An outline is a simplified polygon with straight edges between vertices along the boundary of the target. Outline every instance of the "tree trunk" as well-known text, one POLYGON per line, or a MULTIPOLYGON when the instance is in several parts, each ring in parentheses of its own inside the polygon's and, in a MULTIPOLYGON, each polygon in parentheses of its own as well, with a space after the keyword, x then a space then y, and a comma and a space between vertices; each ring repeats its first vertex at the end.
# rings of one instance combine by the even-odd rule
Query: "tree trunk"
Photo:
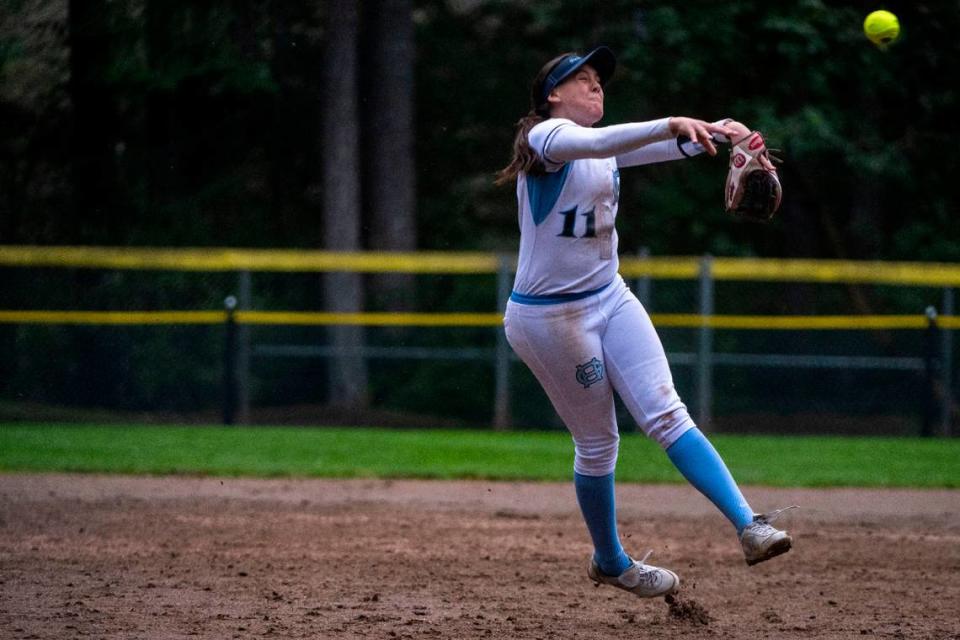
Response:
MULTIPOLYGON (((147 219, 168 219, 167 207, 175 198, 180 186, 174 177, 180 166, 175 153, 175 146, 178 133, 174 124, 174 109, 173 88, 168 87, 166 82, 153 81, 144 95, 144 140, 147 151, 145 212, 147 219)), ((145 32, 144 36, 147 64, 154 78, 162 78, 166 73, 167 59, 172 55, 173 43, 177 34, 173 17, 180 7, 160 0, 146 0, 144 15, 145 32)), ((171 222, 176 225, 182 223, 174 217, 171 222)))
MULTIPOLYGON (((122 242, 123 215, 113 209, 118 201, 118 190, 116 153, 118 142, 118 115, 115 107, 113 89, 106 81, 112 58, 108 3, 103 0, 68 0, 68 14, 70 70, 69 88, 72 110, 72 130, 70 150, 74 210, 62 227, 62 241, 78 244, 109 244, 122 242)), ((83 406, 93 406, 111 401, 110 381, 115 378, 122 357, 112 358, 109 348, 104 348, 100 332, 90 327, 78 327, 68 334, 66 352, 72 354, 75 364, 67 378, 67 403, 83 406)), ((77 305, 97 289, 104 276, 102 271, 77 270, 68 294, 77 305)))
MULTIPOLYGON (((369 36, 366 41, 368 71, 364 94, 368 97, 365 112, 367 125, 364 138, 367 184, 366 193, 370 214, 370 246, 374 249, 390 251, 413 251, 417 247, 416 224, 414 133, 414 82, 415 50, 411 0, 381 0, 368 19, 369 36)), ((414 300, 414 276, 410 274, 381 274, 372 279, 375 299, 385 308, 395 310, 410 309, 414 300)))
POLYGON ((73 111, 73 130, 71 152, 73 179, 73 214, 65 234, 69 242, 116 242, 110 229, 120 217, 111 210, 116 197, 116 173, 117 118, 110 89, 105 82, 111 61, 111 54, 107 4, 104 0, 69 0, 68 13, 70 55, 70 93, 73 111))
MULTIPOLYGON (((321 136, 323 237, 325 250, 354 251, 361 248, 361 208, 357 71, 358 63, 357 48, 359 15, 355 0, 332 0, 325 5, 328 12, 324 63, 320 89, 323 99, 323 120, 321 136)), ((359 410, 367 404, 367 371, 365 362, 358 352, 364 341, 363 327, 355 326, 333 326, 331 330, 331 344, 339 353, 329 360, 329 397, 332 404, 346 410, 359 410)), ((363 285, 361 274, 333 272, 324 275, 324 300, 326 310, 334 312, 354 312, 362 310, 364 304, 363 285)))

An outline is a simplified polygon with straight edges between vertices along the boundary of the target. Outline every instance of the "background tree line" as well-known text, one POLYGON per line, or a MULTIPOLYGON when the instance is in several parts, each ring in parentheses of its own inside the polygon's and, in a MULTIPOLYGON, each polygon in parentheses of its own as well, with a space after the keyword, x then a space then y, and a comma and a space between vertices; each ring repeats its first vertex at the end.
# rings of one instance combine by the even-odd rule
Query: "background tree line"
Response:
MULTIPOLYGON (((652 253, 955 261, 960 257, 955 156, 949 148, 957 132, 958 95, 951 71, 960 57, 956 2, 887 3, 904 25, 901 41, 884 52, 866 42, 860 24, 874 3, 807 0, 780 6, 753 0, 675 3, 649 1, 389 0, 285 2, 154 0, 5 0, 0 15, 0 243, 156 246, 218 246, 398 250, 426 249, 515 251, 517 233, 514 189, 492 187, 492 173, 507 162, 513 123, 526 112, 529 82, 542 62, 559 52, 605 43, 617 51, 620 67, 608 90, 606 123, 682 114, 712 119, 730 115, 762 130, 783 158, 784 207, 775 225, 736 225, 721 213, 724 159, 700 159, 623 172, 620 226, 622 251, 648 247, 652 253)), ((42 338, 8 327, 1 332, 5 352, 17 354, 0 382, 6 394, 30 387, 39 398, 95 404, 105 398, 142 397, 133 406, 150 406, 170 396, 169 383, 157 384, 156 401, 130 391, 123 369, 149 341, 79 330, 42 338), (65 375, 59 394, 34 390, 45 369, 34 355, 44 344, 56 344, 81 384, 65 375), (106 371, 103 383, 84 380, 90 370, 106 371)), ((7 270, 1 284, 5 308, 104 308, 122 301, 131 308, 219 305, 225 285, 220 279, 167 276, 164 292, 129 275, 90 272, 25 274, 7 270)), ((339 274, 257 288, 257 303, 265 307, 338 310, 493 305, 485 285, 339 274)), ((334 361, 321 377, 329 399, 363 405, 379 386, 357 358, 334 361)), ((772 301, 733 293, 732 308, 807 312, 822 302, 808 287, 794 286, 772 301)), ((861 311, 881 312, 888 301, 876 292, 851 288, 837 295, 861 311)), ((342 347, 382 338, 344 327, 322 338, 342 347)), ((172 345, 156 344, 150 356, 164 360, 172 345)))

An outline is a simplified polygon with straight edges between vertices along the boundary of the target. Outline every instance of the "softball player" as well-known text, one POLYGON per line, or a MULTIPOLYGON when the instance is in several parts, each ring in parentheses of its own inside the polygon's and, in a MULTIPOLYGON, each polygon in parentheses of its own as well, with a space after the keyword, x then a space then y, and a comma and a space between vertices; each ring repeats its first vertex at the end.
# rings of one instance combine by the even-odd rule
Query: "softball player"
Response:
POLYGON ((675 572, 646 564, 648 554, 638 561, 625 554, 617 533, 613 478, 619 442, 613 392, 619 395, 645 434, 657 441, 687 480, 716 505, 735 527, 750 566, 790 550, 792 538, 768 524, 780 511, 764 515, 754 514, 716 450, 697 428, 677 394, 662 345, 646 311, 618 274, 616 219, 619 191, 619 168, 716 153, 715 143, 750 133, 744 125, 730 120, 713 123, 683 116, 592 129, 603 116, 604 86, 617 65, 612 51, 601 46, 586 55, 564 54, 546 63, 533 82, 530 113, 519 122, 511 163, 498 174, 498 184, 516 180, 521 236, 517 275, 503 321, 508 342, 537 378, 572 435, 575 446, 574 479, 577 499, 595 548, 588 570, 590 579, 649 597, 675 592, 680 584, 675 572))

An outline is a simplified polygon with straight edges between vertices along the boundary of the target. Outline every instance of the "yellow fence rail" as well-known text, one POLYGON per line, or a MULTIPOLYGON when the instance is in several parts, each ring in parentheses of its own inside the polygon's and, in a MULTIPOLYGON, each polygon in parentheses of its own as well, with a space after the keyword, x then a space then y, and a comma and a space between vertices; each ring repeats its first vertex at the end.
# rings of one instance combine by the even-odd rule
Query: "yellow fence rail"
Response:
MULTIPOLYGON (((701 429, 710 425, 712 410, 712 370, 715 365, 750 363, 754 366, 852 367, 924 372, 931 378, 931 389, 940 389, 939 418, 943 435, 952 433, 952 330, 960 329, 960 316, 954 315, 954 288, 960 287, 960 264, 747 258, 621 256, 619 273, 638 284, 638 296, 648 280, 699 280, 698 313, 664 313, 651 315, 658 328, 688 328, 698 332, 696 353, 681 354, 695 369, 696 402, 701 429), (718 315, 714 313, 714 284, 719 281, 795 282, 943 288, 941 314, 931 305, 923 315, 718 315), (713 330, 817 331, 828 330, 928 330, 922 358, 861 358, 850 356, 716 353, 713 341, 713 330)), ((502 309, 510 292, 511 277, 516 268, 515 256, 480 252, 432 252, 396 253, 216 248, 155 248, 0 245, 0 268, 49 268, 239 273, 240 302, 231 295, 220 310, 159 311, 0 310, 0 325, 224 325, 227 387, 223 421, 232 423, 235 402, 244 416, 249 406, 249 385, 238 381, 249 376, 250 334, 239 340, 235 325, 312 326, 347 325, 431 327, 501 327, 501 312, 420 313, 273 311, 249 309, 251 272, 319 272, 392 273, 452 275, 492 275, 496 277, 497 308, 502 309)), ((502 333, 498 331, 495 352, 496 397, 494 401, 494 426, 505 429, 509 422, 509 351, 502 333)), ((411 356, 399 346, 393 356, 411 356)))
POLYGON ((447 274, 494 273, 499 265, 495 254, 460 252, 413 252, 409 253, 343 252, 299 250, 252 250, 221 248, 191 248, 177 249, 57 246, 53 247, 0 245, 0 266, 115 269, 123 270, 222 271, 323 272, 337 271, 350 272, 391 272, 447 274))
MULTIPOLYGON (((155 248, 0 245, 0 267, 27 267, 218 272, 241 271, 280 272, 398 272, 420 274, 493 274, 516 265, 513 257, 477 252, 420 252, 402 253, 216 248, 155 248)), ((710 280, 853 283, 941 287, 960 286, 960 265, 941 263, 877 262, 743 258, 710 258, 710 280)), ((688 314, 654 314, 654 321, 661 327, 769 330, 922 329, 929 325, 924 315, 853 316, 763 316, 688 314)), ((344 313, 237 310, 232 317, 236 323, 250 325, 329 325, 481 327, 501 324, 499 313, 344 313)), ((227 311, 0 311, 0 323, 137 325, 218 324, 227 321, 227 311)), ((694 279, 701 277, 705 261, 699 257, 626 257, 621 257, 620 270, 625 278, 694 279)), ((939 316, 938 326, 949 329, 960 328, 957 316, 939 316)))
MULTIPOLYGON (((800 316, 738 315, 652 314, 652 320, 660 327, 683 328, 705 328, 736 330, 919 330, 930 326, 925 315, 800 316)), ((502 315, 498 313, 416 313, 372 312, 350 313, 271 311, 235 311, 232 321, 243 325, 304 326, 356 325, 369 326, 474 327, 492 327, 501 325, 502 315)), ((224 311, 0 311, 0 324, 121 325, 213 325, 226 323, 230 315, 224 311)), ((937 326, 944 329, 960 329, 960 316, 937 316, 937 326)))
MULTIPOLYGON (((513 261, 492 253, 470 252, 427 252, 401 253, 215 248, 151 248, 0 245, 0 267, 48 267, 136 270, 317 272, 341 271, 350 272, 399 272, 421 274, 495 274, 503 260, 513 261)), ((716 280, 848 283, 950 287, 960 287, 960 265, 948 263, 854 261, 748 258, 712 258, 711 275, 716 280)), ((702 259, 698 257, 625 257, 620 258, 621 273, 628 278, 648 277, 660 279, 696 279, 700 273, 702 259)))

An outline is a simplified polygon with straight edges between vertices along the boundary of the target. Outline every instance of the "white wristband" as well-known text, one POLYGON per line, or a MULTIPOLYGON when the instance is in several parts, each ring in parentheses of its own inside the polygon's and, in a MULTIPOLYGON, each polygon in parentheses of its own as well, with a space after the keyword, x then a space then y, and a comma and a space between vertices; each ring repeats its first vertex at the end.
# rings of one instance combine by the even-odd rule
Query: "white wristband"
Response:
MULTIPOLYGON (((685 136, 679 136, 677 140, 678 147, 683 156, 690 157, 703 153, 705 149, 701 143, 693 141, 685 136)), ((731 143, 730 139, 725 135, 717 133, 712 133, 711 137, 714 142, 723 143, 731 143)), ((734 120, 730 118, 726 118, 717 121, 713 124, 720 125, 724 125, 734 120)))
POLYGON ((702 144, 691 140, 685 136, 679 136, 677 139, 677 144, 680 151, 684 156, 689 158, 704 152, 705 150, 702 144))

